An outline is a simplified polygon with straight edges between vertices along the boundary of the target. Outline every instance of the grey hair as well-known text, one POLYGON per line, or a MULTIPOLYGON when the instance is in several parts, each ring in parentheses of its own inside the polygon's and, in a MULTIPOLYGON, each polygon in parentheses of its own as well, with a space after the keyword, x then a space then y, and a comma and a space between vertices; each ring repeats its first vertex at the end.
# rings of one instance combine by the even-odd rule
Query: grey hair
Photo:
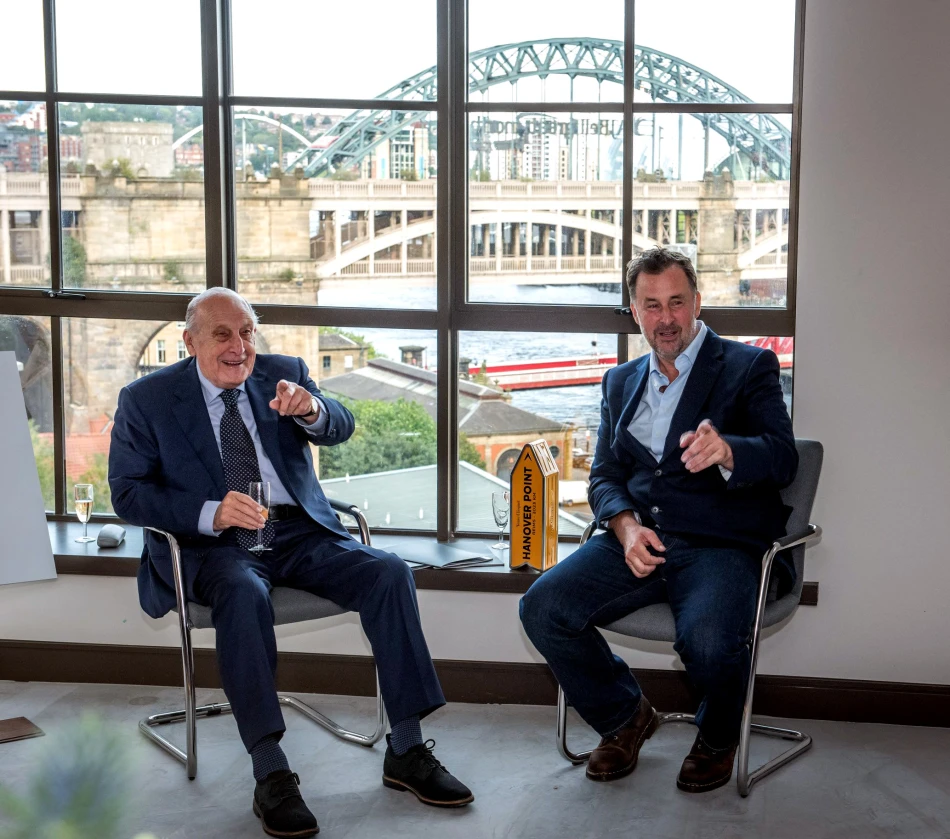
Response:
POLYGON ((185 328, 189 333, 194 333, 197 328, 200 314, 199 310, 202 304, 211 299, 222 297, 226 297, 244 307, 250 315, 254 326, 257 327, 259 322, 257 314, 245 298, 230 289, 222 287, 214 287, 206 290, 193 298, 189 303, 186 311, 185 328))

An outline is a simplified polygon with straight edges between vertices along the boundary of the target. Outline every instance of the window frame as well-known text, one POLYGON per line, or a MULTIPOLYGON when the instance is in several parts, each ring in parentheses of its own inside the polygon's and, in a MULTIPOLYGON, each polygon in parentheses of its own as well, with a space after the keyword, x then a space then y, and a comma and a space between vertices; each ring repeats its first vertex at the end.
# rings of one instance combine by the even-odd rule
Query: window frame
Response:
MULTIPOLYGON (((0 98, 45 102, 47 115, 50 287, 0 287, 0 314, 50 317, 55 475, 55 507, 49 519, 67 519, 63 338, 63 318, 96 318, 183 321, 190 294, 63 288, 63 228, 58 107, 61 103, 170 104, 203 108, 204 139, 205 253, 207 286, 236 287, 237 271, 233 108, 243 106, 433 111, 438 121, 436 232, 436 309, 426 310, 254 304, 263 321, 269 324, 435 330, 437 337, 437 490, 439 506, 435 535, 440 541, 469 534, 457 530, 458 451, 458 333, 474 331, 564 332, 564 306, 471 302, 467 298, 468 240, 469 236, 467 134, 470 114, 512 110, 512 103, 468 103, 467 0, 436 0, 438 101, 402 103, 383 99, 286 98, 233 95, 229 0, 200 0, 202 83, 200 96, 140 95, 59 91, 57 85, 55 0, 44 0, 45 90, 0 90, 0 98)), ((621 103, 514 103, 521 111, 617 113, 623 119, 623 267, 631 258, 633 121, 636 115, 656 113, 763 113, 792 115, 786 308, 722 308, 704 310, 704 321, 719 334, 795 335, 799 201, 803 37, 806 0, 796 0, 792 102, 731 105, 708 103, 685 105, 634 101, 635 0, 624 0, 624 95, 621 103)), ((618 364, 628 360, 627 335, 640 331, 622 308, 629 306, 629 295, 621 274, 622 306, 578 306, 570 309, 570 332, 615 333, 618 364)))

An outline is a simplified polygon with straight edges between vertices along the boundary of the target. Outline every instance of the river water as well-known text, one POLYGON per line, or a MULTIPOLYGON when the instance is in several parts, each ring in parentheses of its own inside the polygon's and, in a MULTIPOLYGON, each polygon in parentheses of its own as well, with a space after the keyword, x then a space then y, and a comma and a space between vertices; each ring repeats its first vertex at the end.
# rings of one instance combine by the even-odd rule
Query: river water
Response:
MULTIPOLYGON (((541 359, 601 354, 616 355, 617 334, 573 334, 569 332, 543 332, 526 334, 515 332, 462 332, 459 337, 460 356, 470 358, 473 365, 501 363, 521 359, 541 359)), ((558 421, 596 430, 599 423, 600 388, 598 384, 547 389, 516 391, 512 394, 512 404, 523 409, 558 421)), ((621 306, 619 284, 610 292, 591 286, 518 286, 500 284, 496 286, 478 285, 479 302, 564 305, 564 322, 566 329, 570 325, 571 305, 621 306)), ((431 331, 366 328, 353 328, 349 331, 363 335, 381 355, 393 360, 400 360, 400 346, 411 345, 425 347, 425 365, 431 369, 437 366, 436 335, 431 331)), ((404 288, 399 290, 398 305, 403 308, 434 308, 434 288, 404 288)), ((320 303, 324 305, 352 305, 353 292, 347 294, 348 303, 321 290, 320 303)), ((378 291, 372 293, 374 305, 394 304, 378 298, 378 291)))

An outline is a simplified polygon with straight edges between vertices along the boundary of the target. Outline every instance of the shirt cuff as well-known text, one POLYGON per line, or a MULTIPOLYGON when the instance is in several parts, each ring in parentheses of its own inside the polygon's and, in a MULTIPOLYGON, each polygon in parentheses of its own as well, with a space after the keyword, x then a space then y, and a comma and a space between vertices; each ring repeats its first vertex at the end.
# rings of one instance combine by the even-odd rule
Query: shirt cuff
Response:
POLYGON ((321 409, 318 417, 314 422, 309 424, 303 421, 301 417, 294 417, 295 421, 303 428, 310 433, 319 436, 323 435, 328 424, 328 411, 325 403, 321 398, 315 396, 314 398, 319 404, 321 409))
POLYGON ((734 472, 725 468, 721 465, 717 466, 723 478, 727 482, 729 481, 733 473, 734 472))
POLYGON ((214 517, 221 502, 209 500, 204 502, 199 518, 198 526, 198 530, 201 535, 218 537, 223 530, 214 531, 213 524, 214 517))

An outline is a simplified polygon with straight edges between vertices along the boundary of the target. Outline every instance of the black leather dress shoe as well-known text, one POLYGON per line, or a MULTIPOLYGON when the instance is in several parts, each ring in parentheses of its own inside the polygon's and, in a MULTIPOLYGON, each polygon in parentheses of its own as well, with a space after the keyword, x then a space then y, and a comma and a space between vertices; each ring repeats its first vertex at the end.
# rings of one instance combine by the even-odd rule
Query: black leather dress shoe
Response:
POLYGON ((737 745, 721 750, 712 750, 698 734, 690 751, 683 763, 677 781, 677 787, 681 790, 694 793, 710 791, 725 785, 731 778, 737 745))
POLYGON ((267 775, 264 780, 257 783, 254 794, 253 812, 260 819, 264 832, 273 837, 308 837, 316 835, 319 831, 316 819, 304 803, 298 788, 299 777, 289 770, 278 770, 267 775))
POLYGON ((387 736, 388 745, 384 760, 383 785, 389 788, 401 791, 410 791, 422 802, 433 806, 444 807, 460 807, 471 803, 474 799, 472 792, 449 772, 433 755, 434 740, 429 740, 422 744, 414 746, 401 756, 396 755, 392 748, 389 734, 387 736))
POLYGON ((657 714, 646 697, 642 696, 637 711, 632 719, 621 729, 612 735, 603 737, 598 747, 593 750, 587 765, 586 774, 588 779, 596 781, 610 781, 624 777, 632 772, 637 763, 639 752, 644 742, 654 734, 658 726, 657 714))

